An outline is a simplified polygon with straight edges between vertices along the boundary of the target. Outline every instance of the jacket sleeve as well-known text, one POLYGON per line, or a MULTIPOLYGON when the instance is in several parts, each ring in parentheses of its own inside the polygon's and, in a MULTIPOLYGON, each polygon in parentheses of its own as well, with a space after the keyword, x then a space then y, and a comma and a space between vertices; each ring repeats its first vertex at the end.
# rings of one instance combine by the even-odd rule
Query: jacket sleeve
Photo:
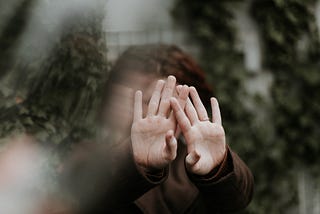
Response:
POLYGON ((192 174, 188 174, 190 178, 198 188, 200 192, 202 198, 207 208, 211 210, 215 210, 221 212, 229 212, 238 211, 245 208, 251 200, 253 195, 254 180, 252 175, 249 169, 243 161, 227 146, 227 151, 225 156, 221 164, 216 168, 212 172, 205 176, 199 176, 192 174))
POLYGON ((104 213, 109 210, 116 210, 117 208, 129 205, 135 200, 146 192, 164 181, 168 175, 168 169, 161 170, 157 172, 147 172, 135 164, 132 153, 130 138, 117 145, 98 145, 92 144, 84 149, 81 152, 77 151, 73 153, 79 158, 74 158, 66 163, 61 178, 63 188, 76 202, 76 207, 78 207, 78 213, 104 213))

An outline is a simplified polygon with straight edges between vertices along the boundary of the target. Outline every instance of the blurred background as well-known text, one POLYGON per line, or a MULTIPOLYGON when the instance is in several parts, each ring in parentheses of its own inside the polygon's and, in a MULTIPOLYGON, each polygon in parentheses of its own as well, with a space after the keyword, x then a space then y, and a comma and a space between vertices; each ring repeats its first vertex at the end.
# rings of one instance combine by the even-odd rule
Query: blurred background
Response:
MULTIPOLYGON (((73 145, 96 136, 99 129, 96 116, 100 105, 103 88, 110 66, 123 50, 132 45, 163 43, 176 44, 194 57, 206 72, 207 78, 214 90, 214 94, 219 101, 228 143, 238 153, 251 169, 255 178, 255 194, 252 202, 243 213, 287 213, 316 214, 320 213, 320 127, 320 33, 320 0, 227 0, 223 1, 162 0, 132 0, 128 1, 106 0, 10 0, 0 0, 0 156, 8 145, 10 137, 21 134, 26 134, 45 147, 49 165, 57 166, 63 157, 67 156, 73 145)), ((45 178, 54 182, 54 175, 45 178)))

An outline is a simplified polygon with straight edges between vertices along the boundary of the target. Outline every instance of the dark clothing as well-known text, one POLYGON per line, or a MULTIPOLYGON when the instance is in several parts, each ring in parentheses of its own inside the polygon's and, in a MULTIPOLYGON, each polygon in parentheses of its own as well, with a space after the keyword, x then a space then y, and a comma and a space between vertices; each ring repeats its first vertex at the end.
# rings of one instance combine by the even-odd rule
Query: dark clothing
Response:
POLYGON ((94 177, 101 177, 93 181, 94 187, 87 191, 84 199, 80 200, 82 204, 86 203, 85 208, 81 207, 81 213, 148 213, 152 214, 163 213, 227 213, 241 210, 246 207, 252 198, 253 192, 253 177, 250 171, 238 156, 227 146, 227 152, 222 163, 219 166, 206 176, 199 176, 187 173, 184 163, 185 158, 187 154, 185 145, 180 143, 178 147, 177 158, 164 170, 156 172, 146 172, 134 163, 131 148, 131 143, 128 141, 119 146, 107 151, 108 155, 106 155, 106 150, 100 149, 98 156, 102 155, 107 157, 105 161, 110 169, 106 174, 101 172, 106 169, 101 169, 101 163, 98 170, 102 171, 94 177), (94 195, 95 200, 88 203, 93 197, 94 195))
POLYGON ((173 161, 169 168, 169 173, 164 176, 159 183, 155 183, 149 180, 149 182, 154 183, 155 187, 151 189, 134 202, 144 213, 223 213, 229 211, 235 211, 244 208, 251 201, 253 190, 253 178, 249 170, 239 157, 228 148, 226 157, 223 162, 213 174, 206 176, 198 176, 187 174, 185 169, 184 160, 187 154, 185 146, 180 145, 177 159, 173 161))

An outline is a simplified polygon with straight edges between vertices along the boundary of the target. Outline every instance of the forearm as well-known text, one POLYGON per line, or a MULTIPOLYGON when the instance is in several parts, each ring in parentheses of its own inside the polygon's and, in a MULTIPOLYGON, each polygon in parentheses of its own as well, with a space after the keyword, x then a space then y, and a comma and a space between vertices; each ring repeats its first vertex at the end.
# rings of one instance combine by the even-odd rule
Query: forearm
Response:
POLYGON ((223 161, 213 172, 206 176, 200 176, 190 175, 190 179, 195 183, 199 190, 204 200, 208 207, 214 205, 214 208, 218 207, 218 211, 235 211, 240 210, 246 207, 252 199, 254 182, 253 177, 250 171, 243 161, 234 153, 227 146, 227 153, 223 161))

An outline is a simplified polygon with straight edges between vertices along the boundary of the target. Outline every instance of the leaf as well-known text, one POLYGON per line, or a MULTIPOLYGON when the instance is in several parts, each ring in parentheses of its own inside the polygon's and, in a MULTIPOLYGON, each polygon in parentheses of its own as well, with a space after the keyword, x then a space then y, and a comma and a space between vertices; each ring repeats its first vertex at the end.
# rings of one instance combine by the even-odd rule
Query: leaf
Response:
POLYGON ((13 90, 5 85, 6 84, 0 84, 0 92, 5 96, 3 97, 8 97, 13 94, 13 90))
POLYGON ((29 112, 29 108, 28 110, 25 106, 21 106, 19 110, 19 113, 20 115, 29 114, 30 110, 29 112))
POLYGON ((30 118, 32 117, 26 117, 22 119, 22 123, 23 125, 27 125, 32 126, 34 123, 32 119, 30 118))

